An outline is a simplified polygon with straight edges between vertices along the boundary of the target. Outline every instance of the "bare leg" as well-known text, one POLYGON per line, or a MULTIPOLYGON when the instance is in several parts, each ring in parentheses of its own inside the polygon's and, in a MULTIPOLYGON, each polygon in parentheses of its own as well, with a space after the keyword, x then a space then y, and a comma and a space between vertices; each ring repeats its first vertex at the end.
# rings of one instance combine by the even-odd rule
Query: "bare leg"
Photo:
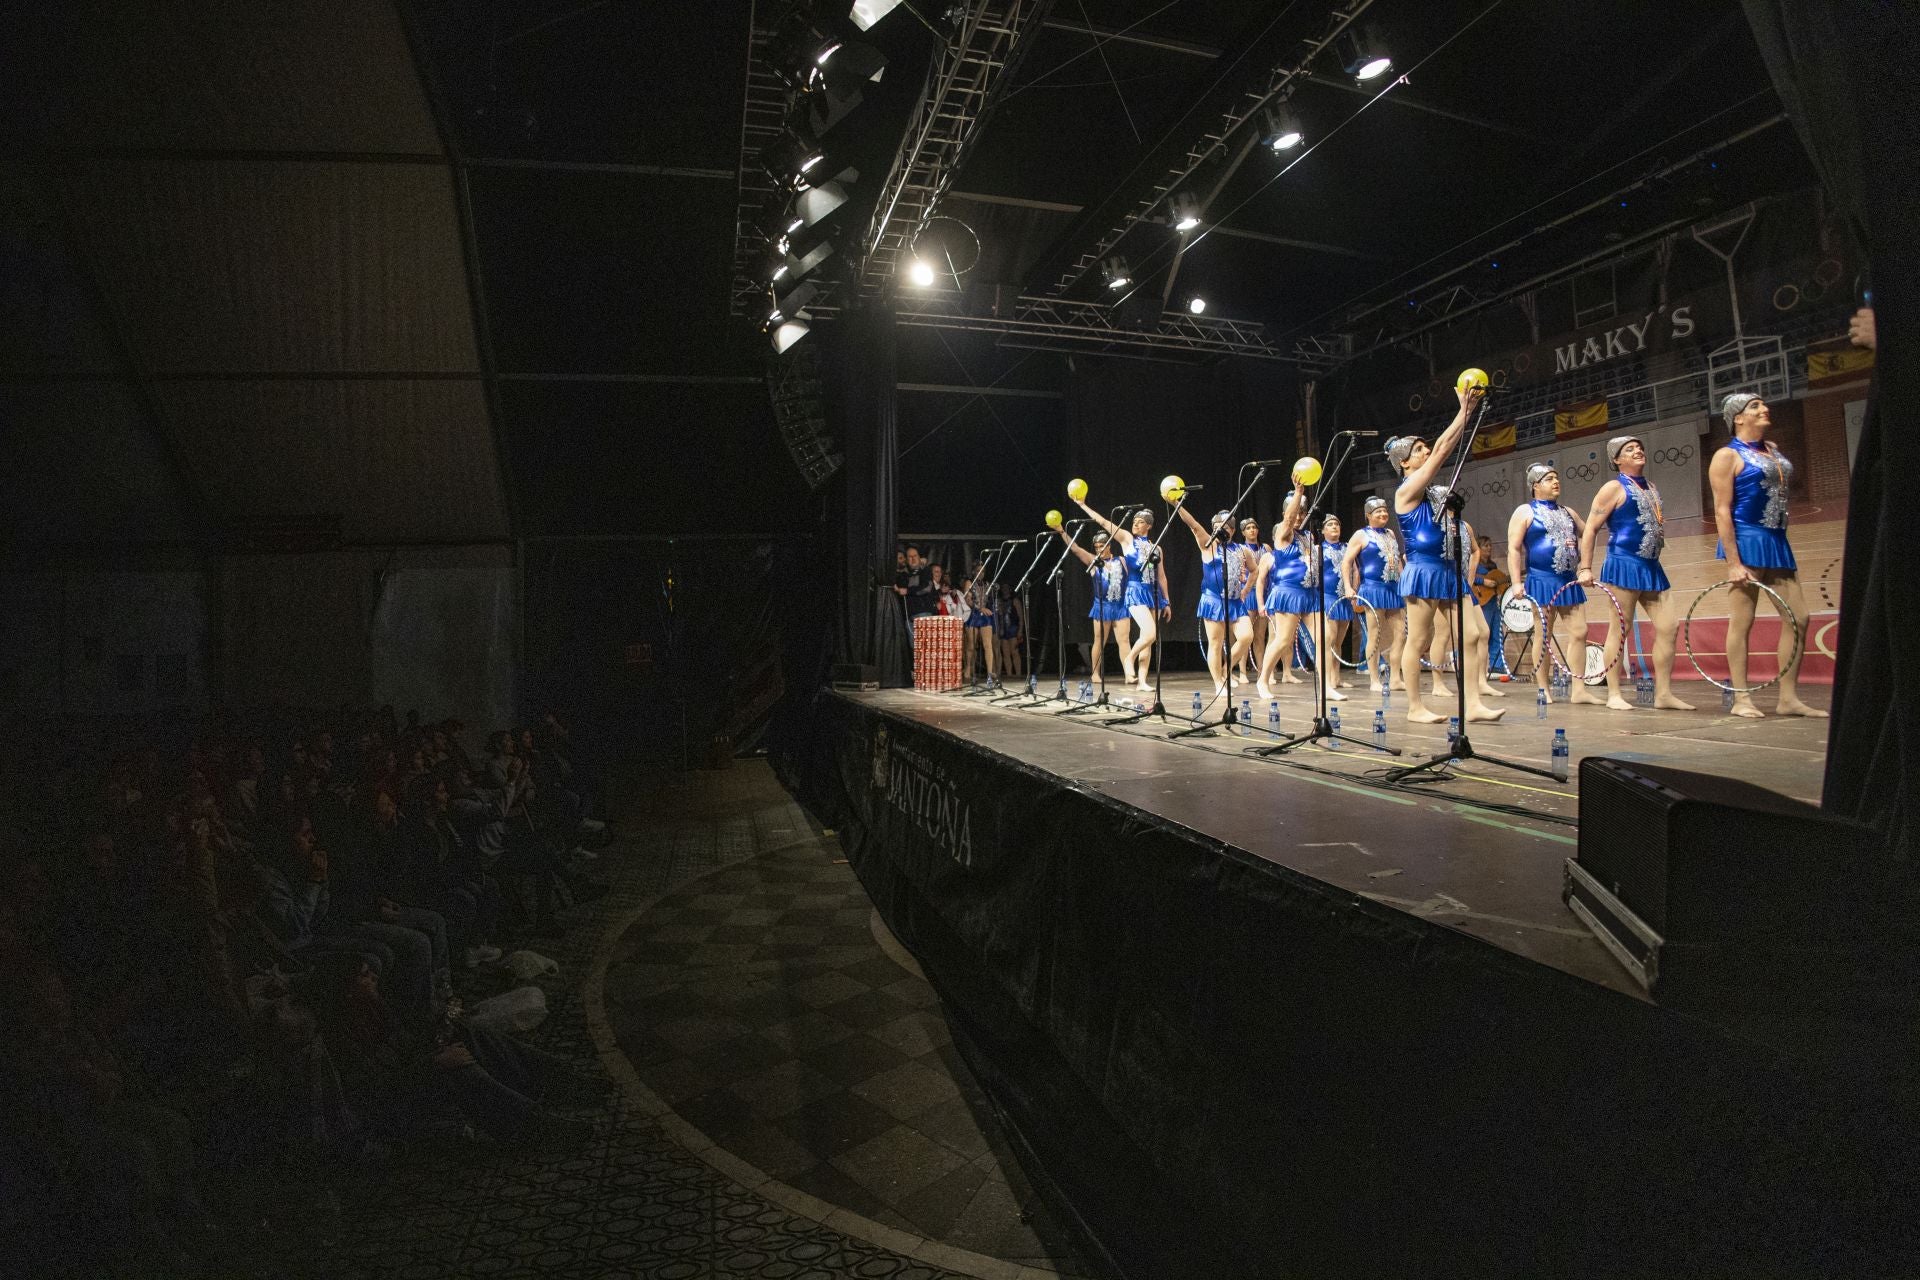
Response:
POLYGON ((1487 676, 1490 631, 1484 612, 1464 600, 1453 606, 1463 610, 1465 637, 1465 650, 1455 676, 1465 682, 1468 693, 1467 720, 1474 722, 1493 722, 1503 716, 1506 708, 1490 709, 1483 701, 1484 695, 1505 696, 1489 688, 1487 676))
POLYGON ((978 630, 989 682, 991 683, 997 676, 997 640, 994 627, 990 626, 978 630))
POLYGON ((1331 688, 1338 688, 1345 683, 1344 670, 1339 658, 1349 626, 1349 620, 1330 620, 1326 624, 1328 648, 1331 658, 1330 672, 1332 679, 1331 688))
POLYGON ((1656 708, 1687 711, 1694 709, 1693 705, 1678 698, 1672 691, 1672 669, 1676 651, 1676 638, 1679 615, 1678 603, 1672 589, 1648 596, 1646 602, 1648 615, 1655 628, 1653 657, 1656 708))
MULTIPOLYGON (((1751 584, 1730 586, 1726 641, 1729 684, 1737 690, 1749 687, 1749 640, 1759 595, 1758 587, 1751 584)), ((1751 694, 1735 692, 1730 710, 1736 717, 1760 719, 1764 715, 1753 703, 1751 694)))
POLYGON ((1441 674, 1457 664, 1450 661, 1454 632, 1450 614, 1445 614, 1444 604, 1442 610, 1445 616, 1436 622, 1433 636, 1426 655, 1426 661, 1433 674, 1432 693, 1437 697, 1451 697, 1453 692, 1441 674))
POLYGON ((1130 686, 1134 683, 1134 666, 1131 649, 1131 637, 1132 623, 1129 617, 1121 617, 1109 625, 1123 673, 1123 684, 1130 686))
POLYGON ((1289 659, 1293 648, 1299 619, 1298 615, 1278 614, 1271 617, 1269 642, 1266 652, 1261 661, 1257 687, 1261 698, 1271 699, 1275 696, 1271 686, 1273 672, 1278 665, 1289 659))
MULTIPOLYGON (((1249 615, 1251 630, 1251 643, 1247 651, 1257 663, 1264 655, 1269 637, 1269 618, 1266 614, 1249 615)), ((1240 678, 1244 683, 1247 679, 1246 663, 1243 658, 1240 668, 1240 678)))
POLYGON ((1103 669, 1104 665, 1104 651, 1110 624, 1097 619, 1092 622, 1093 636, 1093 648, 1091 666, 1091 684, 1104 689, 1103 669))
POLYGON ((1129 613, 1140 630, 1130 654, 1135 667, 1136 685, 1142 691, 1150 691, 1150 676, 1154 649, 1157 639, 1157 620, 1152 609, 1147 606, 1131 606, 1129 613))
MULTIPOLYGON (((1436 614, 1440 612, 1438 602, 1415 598, 1406 601, 1407 633, 1402 649, 1401 668, 1407 684, 1408 705, 1407 720, 1414 723, 1436 723, 1446 718, 1427 709, 1423 703, 1419 674, 1421 658, 1427 651, 1434 632, 1436 614)), ((1436 688, 1436 696, 1442 692, 1436 688)))
POLYGON ((1222 621, 1205 620, 1203 624, 1206 638, 1205 645, 1205 656, 1209 672, 1213 679, 1216 697, 1224 690, 1225 665, 1222 659, 1225 651, 1226 624, 1222 621))
MULTIPOLYGON (((1567 657, 1572 674, 1567 701, 1574 704, 1604 705, 1604 700, 1597 696, 1584 681, 1588 660, 1587 624, 1583 606, 1567 606, 1554 609, 1554 616, 1565 623, 1568 629, 1567 657)), ((1551 671, 1550 663, 1545 670, 1551 671)))
POLYGON ((1607 659, 1606 674, 1607 699, 1605 705, 1612 710, 1635 710, 1634 704, 1622 695, 1621 674, 1624 662, 1626 631, 1634 626, 1641 593, 1614 586, 1613 591, 1620 604, 1619 616, 1609 617, 1605 654, 1607 659))
MULTIPOLYGON (((1780 683, 1778 710, 1780 714, 1826 718, 1828 713, 1810 706, 1800 699, 1797 690, 1797 676, 1804 653, 1804 643, 1798 656, 1794 655, 1795 637, 1787 618, 1781 618, 1781 636, 1778 652, 1778 659, 1784 674, 1780 683)), ((1787 574, 1770 583, 1786 603, 1804 634, 1810 634, 1809 617, 1804 595, 1796 574, 1787 574)))
POLYGON ((1254 632, 1253 619, 1249 616, 1243 616, 1232 625, 1232 645, 1231 660, 1241 682, 1245 683, 1245 672, 1248 655, 1254 640, 1254 632))

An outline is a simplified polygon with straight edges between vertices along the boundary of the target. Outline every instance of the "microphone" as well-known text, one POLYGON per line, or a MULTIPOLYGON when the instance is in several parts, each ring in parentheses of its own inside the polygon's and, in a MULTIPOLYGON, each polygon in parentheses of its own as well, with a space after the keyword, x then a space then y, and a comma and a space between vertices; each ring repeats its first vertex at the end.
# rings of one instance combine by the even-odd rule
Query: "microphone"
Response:
POLYGON ((1367 430, 1361 431, 1347 430, 1335 434, 1345 435, 1351 437, 1370 438, 1379 436, 1381 432, 1374 430, 1367 430))
POLYGON ((1201 491, 1206 487, 1200 484, 1188 484, 1184 486, 1185 491, 1190 493, 1201 491))

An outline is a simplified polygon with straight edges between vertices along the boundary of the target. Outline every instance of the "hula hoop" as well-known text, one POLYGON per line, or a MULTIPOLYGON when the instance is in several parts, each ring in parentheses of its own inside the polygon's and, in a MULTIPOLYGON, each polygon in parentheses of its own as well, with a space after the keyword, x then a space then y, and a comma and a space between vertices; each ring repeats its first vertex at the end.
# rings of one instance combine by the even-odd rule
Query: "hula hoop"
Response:
POLYGON ((1701 677, 1718 689, 1738 695, 1744 695, 1765 690, 1780 682, 1787 670, 1794 668, 1803 654, 1805 633, 1801 622, 1777 591, 1756 579, 1750 583, 1770 598, 1781 621, 1793 628, 1795 639, 1793 652, 1787 663, 1781 664, 1774 679, 1761 684, 1741 687, 1715 680, 1702 669, 1694 653, 1691 641, 1691 625, 1694 613, 1700 603, 1714 591, 1724 588, 1730 589, 1734 584, 1724 579, 1703 589, 1691 604, 1682 623, 1687 657, 1701 677))
POLYGON ((1502 669, 1514 679, 1524 679, 1535 674, 1533 664, 1527 664, 1525 670, 1516 669, 1532 649, 1535 635, 1544 629, 1539 617, 1539 607, 1529 597, 1519 594, 1519 587, 1508 587, 1496 616, 1500 624, 1499 633, 1495 640, 1502 669), (1519 652, 1510 658, 1506 651, 1508 636, 1522 636, 1519 652))
MULTIPOLYGON (((1581 585, 1575 580, 1562 585, 1542 608, 1542 626, 1546 636, 1546 647, 1552 670, 1566 673, 1569 680, 1577 679, 1590 686, 1603 683, 1613 663, 1606 657, 1603 641, 1600 662, 1596 665, 1593 660, 1593 644, 1587 644, 1587 671, 1575 675, 1551 626, 1551 611, 1557 607, 1556 603, 1568 589, 1581 585)), ((1621 641, 1620 669, 1624 675, 1629 669, 1625 656, 1632 641, 1627 632, 1625 615, 1616 596, 1606 584, 1596 581, 1591 588, 1604 594, 1614 612, 1621 641)), ((1586 624, 1583 614, 1576 617, 1575 622, 1584 631, 1586 624)))

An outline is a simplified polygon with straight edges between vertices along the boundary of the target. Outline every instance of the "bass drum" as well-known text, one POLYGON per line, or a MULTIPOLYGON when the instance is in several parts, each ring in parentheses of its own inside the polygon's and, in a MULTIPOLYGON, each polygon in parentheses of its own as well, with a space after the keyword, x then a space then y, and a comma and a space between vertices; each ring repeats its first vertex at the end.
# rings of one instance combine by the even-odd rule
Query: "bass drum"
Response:
POLYGON ((1521 597, 1517 586, 1508 588, 1502 597, 1499 614, 1503 625, 1508 633, 1517 634, 1531 633, 1536 627, 1536 607, 1529 598, 1521 597))

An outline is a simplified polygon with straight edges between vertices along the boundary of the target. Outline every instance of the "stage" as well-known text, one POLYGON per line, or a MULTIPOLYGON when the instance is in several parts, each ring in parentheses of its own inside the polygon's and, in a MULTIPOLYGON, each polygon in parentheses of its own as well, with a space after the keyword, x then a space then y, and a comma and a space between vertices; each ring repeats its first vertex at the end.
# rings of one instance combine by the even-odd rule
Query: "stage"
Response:
MULTIPOLYGON (((1181 723, 1102 727, 1117 710, 1058 717, 1061 706, 889 690, 819 696, 809 746, 787 764, 805 801, 840 833, 862 885, 935 982, 959 1044, 1051 1183, 1123 1273, 1141 1276, 1911 1273, 1914 1109, 1906 1074, 1914 1046, 1903 981, 1883 970, 1830 997, 1784 1007, 1765 992, 1682 1014, 1649 999, 1560 901, 1562 866, 1577 842, 1575 788, 1474 760, 1422 784, 1383 785, 1384 755, 1358 746, 1304 747, 1274 762, 1246 753, 1268 742, 1263 702, 1252 731, 1169 740, 1181 723)), ((1509 685, 1507 723, 1470 727, 1476 749, 1545 767, 1552 728, 1567 727, 1577 757, 1594 753, 1735 775, 1802 799, 1818 794, 1826 721, 1723 717, 1715 690, 1694 682, 1676 688, 1708 709, 1689 713, 1556 706, 1537 721, 1530 687, 1509 685)), ((1406 764, 1445 747, 1445 726, 1409 726, 1398 694, 1386 722, 1406 764)), ((1378 699, 1357 690, 1341 708, 1346 729, 1368 739, 1378 699)), ((1287 685, 1281 699, 1285 733, 1308 727, 1306 687, 1287 685)), ((1184 717, 1196 681, 1169 677, 1163 700, 1184 717)))

